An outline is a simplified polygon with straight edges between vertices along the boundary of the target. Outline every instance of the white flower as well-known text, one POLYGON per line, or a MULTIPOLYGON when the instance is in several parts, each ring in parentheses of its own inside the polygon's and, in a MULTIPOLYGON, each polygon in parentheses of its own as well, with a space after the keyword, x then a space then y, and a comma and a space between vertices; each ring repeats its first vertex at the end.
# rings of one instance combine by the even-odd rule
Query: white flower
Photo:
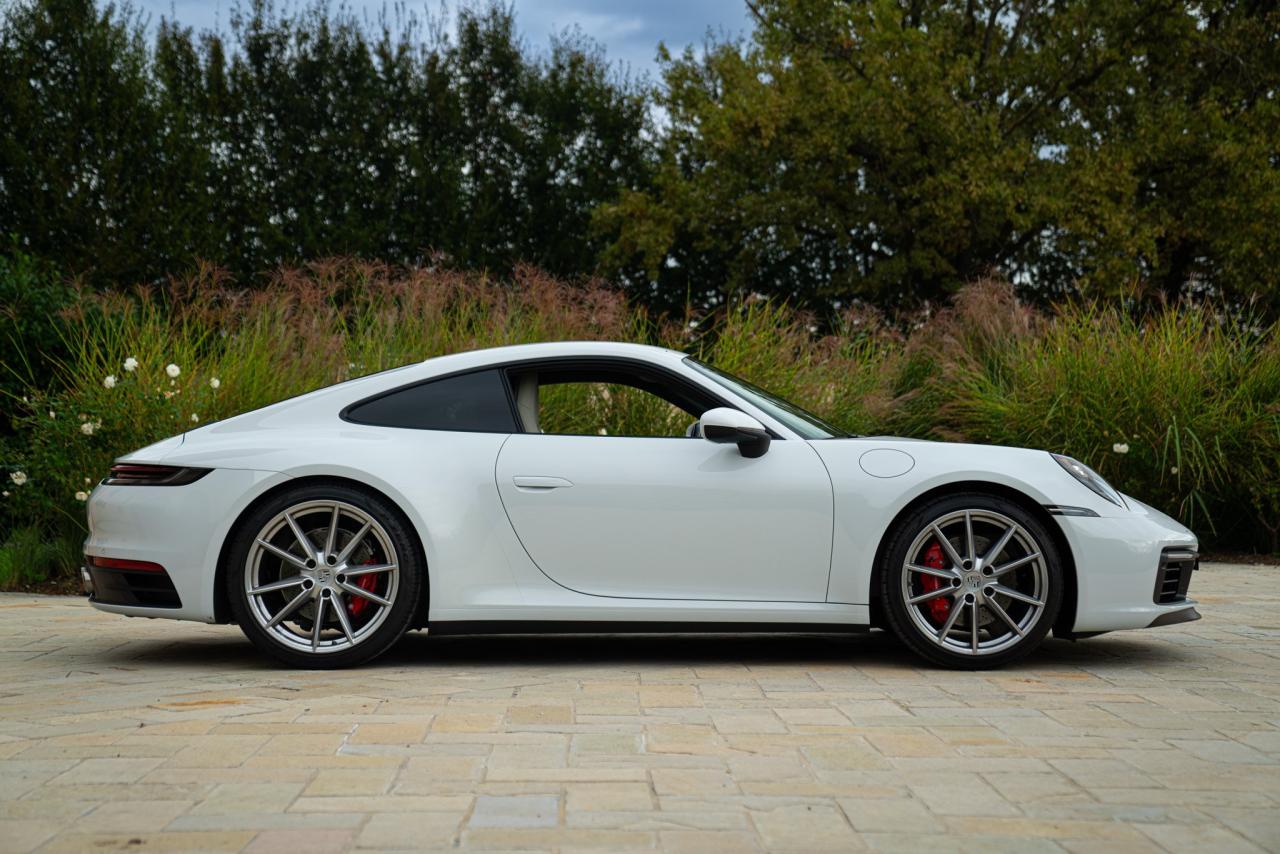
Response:
POLYGON ((83 434, 87 436, 93 435, 97 426, 100 426, 100 422, 85 421, 80 425, 80 429, 83 434))
POLYGON ((50 410, 48 414, 51 419, 56 419, 56 415, 55 411, 51 410, 50 410))
POLYGON ((196 413, 192 413, 190 417, 191 422, 198 422, 199 418, 197 414, 196 413))
POLYGON ((10 493, 6 490, 2 492, 0 492, 0 497, 5 497, 5 498, 9 497, 10 493))
POLYGON ((109 375, 104 378, 103 383, 104 387, 108 389, 113 389, 117 382, 117 378, 113 375, 109 375))
POLYGON ((212 377, 209 382, 210 387, 216 390, 220 387, 221 383, 220 379, 216 377, 212 377))
POLYGON ((138 366, 138 360, 134 357, 130 356, 124 360, 123 367, 126 372, 134 372, 138 366))
POLYGON ((28 477, 25 472, 19 471, 10 472, 10 480, 17 486, 21 486, 27 483, 28 477))
POLYGON ((84 479, 84 483, 87 484, 91 484, 93 480, 89 477, 85 477, 84 479))
POLYGON ((89 496, 88 492, 80 491, 75 492, 75 499, 82 502, 86 501, 89 496))
POLYGON ((182 370, 176 364, 170 363, 165 369, 166 374, 171 378, 175 378, 179 376, 182 370))
POLYGON ((694 329, 698 328, 699 324, 698 320, 691 320, 688 325, 688 329, 694 329))
POLYGON ((1179 470, 1177 466, 1173 466, 1170 470, 1171 474, 1177 475, 1179 472, 1179 470))
POLYGON ((1114 443, 1112 449, 1114 453, 1121 454, 1127 454, 1130 448, 1127 443, 1114 443))

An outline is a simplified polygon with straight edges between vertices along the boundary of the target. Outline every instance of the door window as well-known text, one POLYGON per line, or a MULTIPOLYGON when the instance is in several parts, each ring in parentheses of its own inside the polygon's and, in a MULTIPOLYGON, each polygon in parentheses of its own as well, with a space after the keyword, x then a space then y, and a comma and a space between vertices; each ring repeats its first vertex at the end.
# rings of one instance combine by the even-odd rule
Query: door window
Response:
POLYGON ((552 366, 512 371, 512 389, 525 432, 566 435, 650 437, 686 437, 703 412, 718 404, 694 388, 657 372, 633 371, 621 366, 571 367, 552 366))

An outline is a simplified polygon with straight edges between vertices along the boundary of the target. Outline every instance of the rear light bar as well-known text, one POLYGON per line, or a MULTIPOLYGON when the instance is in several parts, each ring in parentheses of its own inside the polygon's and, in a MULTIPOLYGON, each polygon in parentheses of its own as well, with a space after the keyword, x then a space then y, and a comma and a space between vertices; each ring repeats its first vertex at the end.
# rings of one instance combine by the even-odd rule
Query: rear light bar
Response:
POLYGON ((101 482, 106 485, 182 486, 192 483, 208 474, 212 470, 207 468, 185 467, 145 464, 118 463, 113 465, 107 478, 101 482))
POLYGON ((126 559, 86 555, 87 564, 95 568, 139 572, 166 573, 164 567, 159 564, 151 562, 126 559))

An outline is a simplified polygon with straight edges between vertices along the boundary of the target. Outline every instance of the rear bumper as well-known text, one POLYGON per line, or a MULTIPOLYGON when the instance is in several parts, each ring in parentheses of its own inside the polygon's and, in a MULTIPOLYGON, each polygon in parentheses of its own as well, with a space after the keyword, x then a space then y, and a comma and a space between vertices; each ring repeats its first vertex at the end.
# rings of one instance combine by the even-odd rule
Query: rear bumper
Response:
POLYGON ((161 617, 209 622, 214 621, 214 586, 220 551, 235 520, 255 497, 290 478, 280 473, 237 469, 216 469, 207 476, 183 487, 98 485, 88 501, 89 534, 83 549, 88 558, 114 558, 158 564, 172 584, 172 596, 159 599, 149 594, 138 595, 138 586, 92 566, 87 567, 93 589, 90 603, 99 610, 132 616, 161 617))
POLYGON ((1199 545, 1192 532, 1171 518, 1126 496, 1133 513, 1111 517, 1056 517, 1070 545, 1077 570, 1077 609, 1072 632, 1076 634, 1162 626, 1199 619, 1195 601, 1185 596, 1187 588, 1182 586, 1179 596, 1161 598, 1161 575, 1167 564, 1166 555, 1179 553, 1195 555, 1199 545))
POLYGON ((81 576, 85 592, 89 595, 91 604, 114 605, 149 608, 180 609, 182 605, 180 598, 167 572, 150 570, 140 571, 132 569, 96 565, 93 556, 86 556, 86 566, 81 567, 81 576))

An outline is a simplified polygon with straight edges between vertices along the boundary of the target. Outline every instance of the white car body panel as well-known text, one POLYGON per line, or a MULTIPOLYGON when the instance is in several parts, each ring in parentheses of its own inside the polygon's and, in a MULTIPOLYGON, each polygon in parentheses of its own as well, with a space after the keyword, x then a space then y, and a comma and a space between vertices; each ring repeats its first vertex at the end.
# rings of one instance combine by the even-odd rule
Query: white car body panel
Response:
POLYGON ((510 521, 530 558, 553 581, 576 592, 622 598, 825 602, 831 563, 832 490, 824 465, 806 441, 778 442, 761 459, 744 458, 735 446, 688 439, 517 434, 506 441, 497 460, 497 487, 510 521), (536 485, 529 476, 556 478, 566 485, 536 485))
POLYGON ((1148 568, 1165 547, 1198 545, 1189 531, 1175 520, 1128 496, 1124 496, 1132 515, 1115 515, 1098 518, 1062 518, 1062 527, 1076 561, 1079 603, 1073 631, 1084 633, 1148 627, 1156 617, 1185 609, 1191 600, 1168 605, 1152 604, 1153 577, 1148 568))
POLYGON ((1157 606, 1151 595, 1162 548, 1197 546, 1192 532, 1137 501, 1118 508, 1080 484, 1043 451, 874 437, 806 441, 758 407, 685 364, 684 354, 659 348, 598 342, 568 342, 500 348, 443 357, 327 388, 192 431, 129 454, 123 461, 214 468, 210 475, 185 487, 98 486, 89 499, 88 555, 153 561, 166 567, 183 601, 179 610, 94 604, 115 613, 208 621, 226 617, 216 611, 215 581, 221 550, 238 516, 268 490, 312 476, 346 478, 379 490, 402 509, 419 535, 428 567, 430 621, 590 621, 869 624, 875 553, 894 518, 923 494, 960 483, 991 484, 1018 492, 1037 505, 1081 507, 1097 516, 1052 516, 1071 552, 1079 593, 1073 630, 1087 632, 1144 627, 1167 613, 1193 608, 1193 600, 1157 606), (667 370, 760 420, 776 437, 765 456, 748 460, 735 447, 694 439, 646 439, 418 430, 353 424, 339 417, 345 406, 411 383, 490 365, 560 357, 625 359, 667 370))
POLYGON ((256 496, 291 479, 287 475, 271 472, 229 468, 214 470, 210 475, 184 488, 181 502, 172 500, 174 488, 101 486, 95 488, 87 505, 89 534, 84 547, 85 555, 119 557, 157 563, 167 568, 183 605, 178 609, 152 609, 92 602, 98 609, 118 613, 212 622, 214 610, 214 588, 209 567, 216 567, 222 544, 236 519, 256 496))

